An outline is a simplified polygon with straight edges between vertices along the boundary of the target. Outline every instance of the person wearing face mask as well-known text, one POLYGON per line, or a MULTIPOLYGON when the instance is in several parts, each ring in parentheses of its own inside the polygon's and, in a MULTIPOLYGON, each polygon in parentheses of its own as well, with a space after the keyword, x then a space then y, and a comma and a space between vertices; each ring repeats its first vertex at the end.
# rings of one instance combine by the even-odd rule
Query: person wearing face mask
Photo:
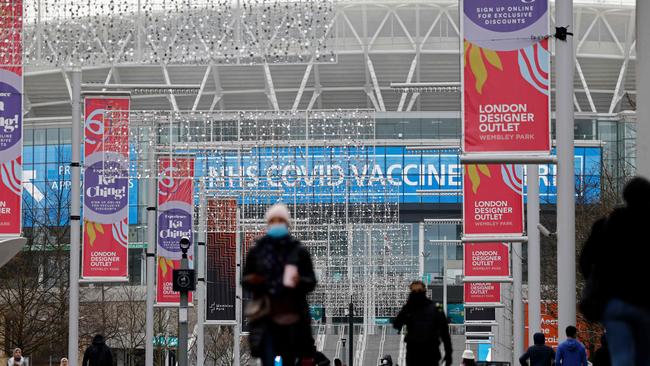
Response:
POLYGON ((313 364, 316 350, 311 330, 307 295, 314 290, 317 283, 311 257, 308 251, 290 232, 291 217, 288 208, 282 204, 277 204, 268 209, 265 217, 267 224, 266 234, 260 238, 248 253, 242 277, 242 286, 252 292, 252 299, 245 310, 250 326, 249 342, 253 356, 260 358, 264 366, 274 365, 275 356, 281 356, 283 365, 313 364))
POLYGON ((10 366, 27 366, 27 362, 25 358, 25 357, 22 356, 22 350, 19 348, 15 348, 17 349, 14 349, 12 357, 8 359, 7 365, 10 366))

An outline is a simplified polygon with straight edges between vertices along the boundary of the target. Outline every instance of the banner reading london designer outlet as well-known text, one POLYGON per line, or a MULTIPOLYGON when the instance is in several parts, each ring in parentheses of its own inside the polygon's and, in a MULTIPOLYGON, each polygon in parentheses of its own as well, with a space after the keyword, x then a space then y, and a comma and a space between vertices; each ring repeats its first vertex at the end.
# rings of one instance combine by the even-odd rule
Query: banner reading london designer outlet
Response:
POLYGON ((523 234, 523 189, 524 179, 522 166, 513 164, 469 164, 464 166, 463 195, 464 199, 463 206, 464 236, 492 236, 496 235, 507 236, 519 236, 523 234))
MULTIPOLYGON (((176 306, 180 301, 180 293, 173 291, 173 269, 179 269, 182 256, 180 241, 183 237, 189 238, 191 244, 188 253, 190 268, 192 268, 192 261, 194 252, 192 231, 193 207, 193 195, 194 157, 161 157, 159 161, 158 185, 157 258, 157 285, 156 302, 161 305, 176 306)), ((188 301, 192 303, 192 295, 190 291, 188 301)))
POLYGON ((500 283, 465 282, 464 287, 464 302, 473 304, 478 303, 500 303, 501 301, 500 283))
POLYGON ((548 39, 543 37, 549 32, 548 0, 464 0, 462 25, 464 40, 464 50, 461 63, 463 67, 463 152, 468 153, 550 153, 550 56, 548 39))
POLYGON ((464 276, 469 277, 510 277, 509 250, 508 245, 504 243, 464 243, 464 276))
POLYGON ((22 0, 14 0, 0 2, 0 168, 1 172, 0 189, 0 235, 20 236, 22 230, 21 226, 22 180, 22 102, 23 80, 22 39, 23 5, 22 0))
POLYGON ((130 99, 126 97, 86 97, 84 103, 84 161, 83 216, 82 277, 86 279, 107 280, 126 279, 128 275, 129 181, 129 119, 130 99), (119 112, 107 113, 113 111, 119 112))

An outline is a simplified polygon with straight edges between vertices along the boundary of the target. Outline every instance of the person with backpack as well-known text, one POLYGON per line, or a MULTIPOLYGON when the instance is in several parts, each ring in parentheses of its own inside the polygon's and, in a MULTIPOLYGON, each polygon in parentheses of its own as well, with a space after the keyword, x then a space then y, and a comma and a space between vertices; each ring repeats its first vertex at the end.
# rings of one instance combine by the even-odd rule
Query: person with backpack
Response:
POLYGON ((447 318, 443 310, 426 296, 426 285, 421 281, 413 281, 410 286, 410 293, 407 301, 393 321, 393 325, 399 332, 406 325, 406 366, 437 365, 442 357, 439 348, 441 340, 444 345, 444 360, 446 366, 452 366, 452 347, 447 318))
POLYGON ((538 332, 533 335, 534 345, 529 347, 527 351, 519 358, 520 366, 552 366, 555 358, 555 353, 552 348, 545 344, 545 338, 544 334, 538 332))
POLYGON ((93 337, 91 345, 87 347, 84 353, 82 364, 82 366, 113 366, 113 357, 111 349, 105 344, 105 340, 103 336, 98 334, 93 337))

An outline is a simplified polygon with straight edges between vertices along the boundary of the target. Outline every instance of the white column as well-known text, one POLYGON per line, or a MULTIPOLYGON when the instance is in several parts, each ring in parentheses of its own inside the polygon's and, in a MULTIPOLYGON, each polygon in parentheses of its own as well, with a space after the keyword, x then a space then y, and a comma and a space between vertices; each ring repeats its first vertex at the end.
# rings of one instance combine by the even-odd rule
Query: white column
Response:
POLYGON ((513 286, 513 297, 512 301, 513 305, 513 350, 512 354, 513 358, 513 364, 517 364, 519 355, 520 357, 524 350, 524 310, 522 298, 522 245, 519 241, 515 243, 512 243, 512 264, 513 286))
POLYGON ((420 280, 423 280, 424 270, 424 259, 425 261, 424 252, 424 238, 425 236, 424 223, 420 222, 419 225, 418 248, 418 272, 420 280))
POLYGON ((145 366, 153 366, 154 358, 154 347, 153 343, 154 335, 154 312, 155 290, 155 274, 156 266, 155 259, 157 236, 157 169, 155 156, 156 134, 155 126, 151 126, 150 137, 150 145, 148 146, 147 157, 150 171, 147 180, 147 241, 146 264, 146 307, 145 330, 145 366))
POLYGON ((241 238, 241 211, 238 207, 236 211, 236 271, 235 276, 236 286, 235 315, 236 323, 234 327, 234 345, 233 349, 234 355, 234 366, 240 366, 240 354, 241 328, 242 298, 241 275, 241 260, 242 252, 241 247, 242 243, 241 238))
POLYGON ((646 0, 636 0, 636 52, 637 56, 636 61, 636 78, 637 100, 636 107, 637 111, 636 134, 637 137, 636 142, 637 155, 636 160, 637 174, 646 178, 650 178, 650 74, 648 71, 650 68, 650 23, 648 20, 650 16, 650 2, 646 0))
POLYGON ((80 220, 80 193, 81 180, 80 176, 81 170, 80 162, 81 150, 81 88, 82 74, 81 69, 76 68, 72 70, 72 122, 71 135, 72 141, 71 164, 71 196, 70 219, 70 246, 69 291, 69 317, 68 352, 69 366, 78 366, 79 330, 79 283, 80 261, 80 237, 81 233, 80 220))
POLYGON ((196 366, 203 366, 205 355, 205 335, 204 331, 205 317, 205 302, 206 284, 205 280, 206 276, 205 269, 206 268, 205 261, 206 237, 207 225, 206 209, 207 205, 205 187, 205 180, 201 179, 199 183, 199 218, 198 229, 197 268, 198 272, 197 291, 197 351, 196 366))
POLYGON ((533 345, 533 335, 540 330, 541 312, 540 306, 541 300, 541 279, 540 236, 538 228, 539 220, 539 166, 531 164, 527 166, 527 231, 528 241, 527 245, 528 261, 528 321, 529 327, 528 336, 529 344, 533 345))
MULTIPOLYGON (((558 322, 560 339, 565 340, 564 330, 567 326, 576 324, 576 275, 575 252, 575 188, 574 165, 574 108, 573 103, 575 54, 573 36, 568 36, 566 41, 556 40, 556 133, 558 165, 557 174, 557 270, 558 292, 558 322)), ((567 26, 570 32, 574 30, 573 13, 573 0, 564 0, 555 2, 556 10, 556 24, 560 26, 567 26)))

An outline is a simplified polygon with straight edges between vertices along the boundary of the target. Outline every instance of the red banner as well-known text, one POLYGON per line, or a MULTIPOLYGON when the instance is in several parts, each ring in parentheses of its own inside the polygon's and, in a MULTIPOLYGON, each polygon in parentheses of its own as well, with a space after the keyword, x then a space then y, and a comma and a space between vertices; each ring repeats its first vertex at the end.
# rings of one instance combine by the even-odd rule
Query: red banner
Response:
POLYGON ((112 281, 128 278, 128 236, 129 230, 128 211, 129 189, 129 119, 130 99, 126 97, 86 97, 84 106, 84 146, 83 213, 82 277, 86 279, 95 279, 101 281, 112 281))
POLYGON ((501 299, 500 284, 498 283, 469 282, 464 283, 464 303, 500 303, 501 299))
POLYGON ((463 0, 462 23, 464 44, 461 62, 463 73, 463 151, 467 153, 550 153, 550 55, 548 39, 544 36, 549 32, 548 0, 527 1, 517 0, 463 0))
MULTIPOLYGON (((159 159, 158 204, 158 212, 157 265, 157 286, 156 303, 175 307, 180 301, 180 294, 173 291, 172 274, 174 269, 179 269, 182 254, 179 244, 181 238, 186 237, 190 239, 191 244, 188 254, 191 269, 194 251, 193 232, 193 214, 194 206, 193 195, 194 157, 181 157, 175 158, 163 157, 159 159)), ((192 302, 192 293, 190 293, 188 302, 192 302)))
POLYGON ((0 169, 1 173, 0 186, 0 236, 20 236, 22 232, 21 225, 22 214, 21 210, 22 200, 22 155, 23 133, 23 69, 22 46, 23 14, 23 0, 12 0, 0 2, 0 169))
POLYGON ((464 166, 463 197, 463 216, 464 232, 465 236, 478 235, 522 235, 524 229, 523 220, 523 169, 521 165, 505 164, 472 164, 464 166))
POLYGON ((477 277, 510 277, 509 262, 509 248, 507 244, 503 243, 466 243, 464 246, 464 276, 477 277))

